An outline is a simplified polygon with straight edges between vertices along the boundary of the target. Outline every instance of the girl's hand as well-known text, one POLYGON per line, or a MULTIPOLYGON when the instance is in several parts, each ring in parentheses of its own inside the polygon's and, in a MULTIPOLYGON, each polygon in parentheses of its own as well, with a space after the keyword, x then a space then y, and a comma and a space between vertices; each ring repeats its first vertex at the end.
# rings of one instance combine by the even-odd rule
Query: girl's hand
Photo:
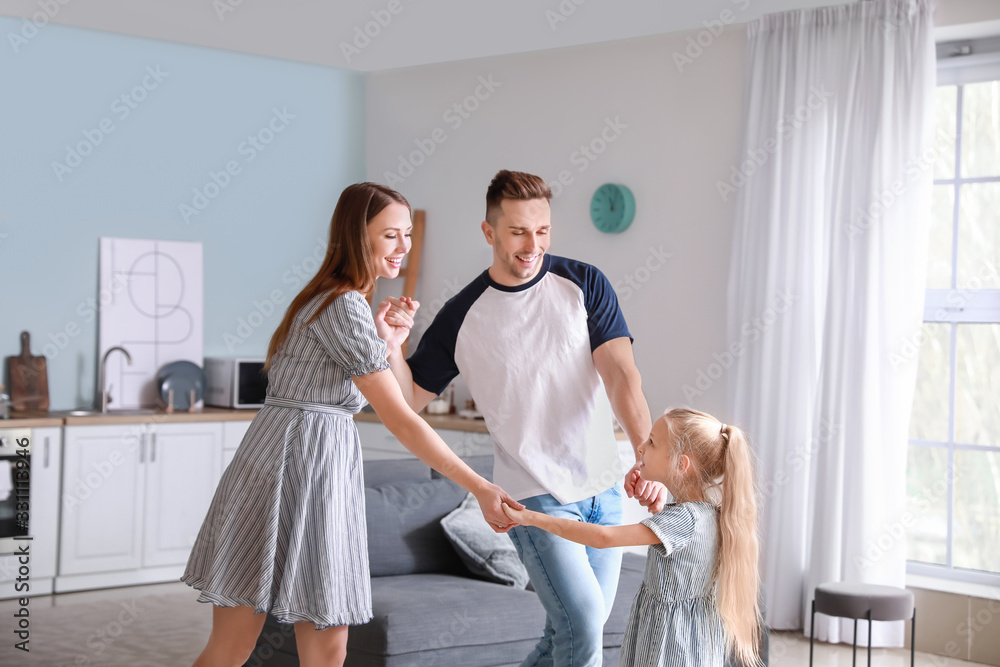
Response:
POLYGON ((515 500, 501 488, 493 484, 488 484, 481 491, 474 493, 482 511, 485 519, 492 529, 498 533, 505 533, 517 525, 518 521, 512 521, 504 511, 507 507, 515 507, 519 509, 524 509, 522 505, 515 500))
POLYGON ((385 341, 390 352, 399 348, 406 339, 414 323, 414 316, 420 303, 407 297, 396 298, 390 297, 380 303, 374 317, 377 333, 385 341))
POLYGON ((511 521, 523 525, 532 525, 531 520, 532 511, 525 509, 518 509, 506 504, 502 508, 511 521))

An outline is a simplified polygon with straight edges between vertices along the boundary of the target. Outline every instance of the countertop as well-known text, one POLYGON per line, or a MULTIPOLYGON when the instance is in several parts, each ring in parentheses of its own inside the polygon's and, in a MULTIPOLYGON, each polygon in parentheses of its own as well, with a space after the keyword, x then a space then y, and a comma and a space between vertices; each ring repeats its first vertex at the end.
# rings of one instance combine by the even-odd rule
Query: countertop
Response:
POLYGON ((177 411, 171 414, 161 411, 150 414, 134 414, 116 415, 113 410, 108 413, 83 416, 67 416, 57 411, 48 412, 36 411, 12 411, 10 419, 0 421, 0 428, 31 428, 69 426, 147 423, 179 423, 235 421, 249 421, 257 414, 257 409, 233 409, 206 407, 193 412, 177 411))

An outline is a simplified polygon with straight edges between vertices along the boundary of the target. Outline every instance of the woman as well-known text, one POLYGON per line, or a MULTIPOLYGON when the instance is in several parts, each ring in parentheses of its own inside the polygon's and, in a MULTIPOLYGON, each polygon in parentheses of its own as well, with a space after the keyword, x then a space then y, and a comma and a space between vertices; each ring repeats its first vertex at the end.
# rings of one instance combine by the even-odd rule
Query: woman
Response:
POLYGON ((223 476, 181 579, 201 592, 198 601, 214 603, 211 638, 194 667, 242 666, 251 654, 268 611, 281 622, 294 623, 300 665, 341 665, 346 657, 347 625, 365 623, 372 618, 360 445, 352 417, 368 400, 389 430, 420 459, 476 495, 490 525, 502 531, 512 525, 501 505, 522 506, 497 487, 470 470, 424 421, 409 409, 387 363, 387 344, 398 347, 412 323, 404 312, 390 315, 388 342, 379 338, 365 297, 373 293, 377 277, 395 278, 410 247, 411 213, 408 202, 399 193, 378 184, 361 183, 345 188, 333 214, 326 257, 318 273, 293 300, 270 343, 267 359, 268 396, 223 476))

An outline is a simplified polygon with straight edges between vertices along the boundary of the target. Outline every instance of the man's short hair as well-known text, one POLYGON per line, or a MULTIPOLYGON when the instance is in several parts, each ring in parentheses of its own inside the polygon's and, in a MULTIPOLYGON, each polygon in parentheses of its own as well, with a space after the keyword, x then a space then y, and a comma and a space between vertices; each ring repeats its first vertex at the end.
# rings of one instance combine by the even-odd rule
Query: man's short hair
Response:
POLYGON ((527 200, 544 198, 551 201, 552 191, 542 178, 528 173, 505 170, 501 170, 495 175, 488 188, 486 198, 486 222, 495 227, 499 218, 502 213, 501 204, 503 200, 527 200))

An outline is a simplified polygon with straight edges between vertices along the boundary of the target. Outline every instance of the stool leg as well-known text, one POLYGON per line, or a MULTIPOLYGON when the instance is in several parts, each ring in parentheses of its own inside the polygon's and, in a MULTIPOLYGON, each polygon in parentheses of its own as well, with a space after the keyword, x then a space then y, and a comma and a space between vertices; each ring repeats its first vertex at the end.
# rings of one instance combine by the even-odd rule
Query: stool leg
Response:
POLYGON ((914 605, 913 615, 911 622, 911 667, 914 667, 915 647, 915 622, 916 610, 914 605))
MULTIPOLYGON (((810 651, 809 666, 812 667, 813 661, 813 649, 815 633, 815 598, 812 602, 812 607, 810 629, 810 651)), ((912 663, 910 667, 913 667, 912 663)))
POLYGON ((856 667, 856 655, 857 633, 857 626, 858 620, 856 617, 854 620, 854 634, 853 638, 852 659, 852 667, 856 667))
POLYGON ((868 652, 867 650, 868 667, 871 667, 871 656, 872 634, 872 628, 871 609, 869 609, 867 615, 869 636, 868 637, 868 652))

